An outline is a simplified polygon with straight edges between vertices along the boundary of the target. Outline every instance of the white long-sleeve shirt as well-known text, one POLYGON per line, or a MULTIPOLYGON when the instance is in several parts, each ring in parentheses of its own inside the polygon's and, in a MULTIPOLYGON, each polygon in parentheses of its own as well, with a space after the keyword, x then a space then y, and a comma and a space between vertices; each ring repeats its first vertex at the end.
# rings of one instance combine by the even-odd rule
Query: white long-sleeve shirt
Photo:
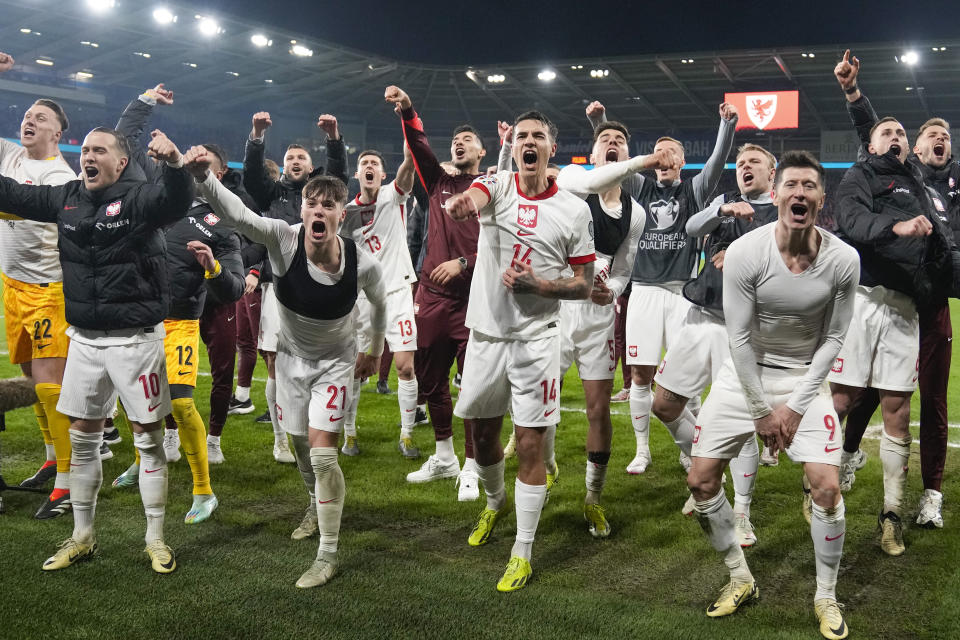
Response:
MULTIPOLYGON (((277 279, 286 273, 299 249, 301 224, 291 225, 279 219, 261 217, 245 207, 241 199, 224 186, 208 172, 205 181, 198 184, 198 192, 214 210, 250 240, 265 245, 274 275, 277 279)), ((314 360, 325 356, 333 345, 347 344, 355 340, 357 325, 356 310, 340 318, 330 320, 307 317, 299 314, 278 303, 280 320, 279 345, 293 355, 306 359, 314 360)), ((377 260, 363 250, 357 250, 357 289, 365 294, 371 305, 371 324, 374 334, 371 340, 371 355, 378 356, 382 353, 386 324, 386 295, 382 270, 377 260)), ((342 256, 338 273, 325 272, 308 260, 307 265, 309 276, 319 284, 329 286, 339 282, 343 275, 346 261, 342 256)), ((343 256, 343 239, 337 236, 343 256)))
POLYGON ((742 386, 748 407, 755 420, 772 412, 764 396, 759 366, 808 370, 787 401, 787 406, 802 415, 816 396, 839 352, 853 315, 855 290, 859 279, 859 257, 855 250, 830 233, 818 228, 821 241, 819 252, 809 267, 801 273, 793 273, 787 267, 776 244, 775 233, 778 224, 768 224, 746 234, 732 243, 725 254, 723 274, 723 306, 733 362, 742 386))

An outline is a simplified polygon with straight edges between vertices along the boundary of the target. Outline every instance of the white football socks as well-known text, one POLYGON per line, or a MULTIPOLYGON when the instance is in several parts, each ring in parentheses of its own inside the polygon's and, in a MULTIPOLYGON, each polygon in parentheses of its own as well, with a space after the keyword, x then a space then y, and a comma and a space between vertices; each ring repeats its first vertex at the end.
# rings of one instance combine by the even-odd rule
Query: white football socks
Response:
POLYGON ((557 467, 555 457, 555 441, 557 425, 551 425, 546 428, 542 439, 543 443, 543 460, 548 473, 556 473, 557 467))
POLYGON ((239 402, 244 402, 250 400, 250 387, 243 387, 238 385, 235 389, 234 398, 239 402))
POLYGON ((410 380, 398 379, 397 388, 397 398, 400 411, 401 423, 401 437, 411 437, 415 422, 418 391, 418 383, 415 377, 410 380))
POLYGON ((697 501, 695 505, 695 512, 702 528, 714 549, 724 555, 724 561, 730 572, 731 579, 741 582, 753 582, 753 577, 748 567, 742 550, 736 539, 733 510, 722 488, 717 495, 703 502, 697 501))
POLYGON ((357 433, 356 424, 356 419, 361 387, 361 380, 357 378, 352 379, 351 392, 348 398, 348 404, 345 411, 344 428, 344 436, 351 436, 356 437, 357 433))
POLYGON ((164 428, 153 431, 133 434, 134 445, 140 453, 141 461, 139 476, 139 486, 147 522, 147 526, 145 539, 148 544, 155 540, 163 540, 164 516, 168 485, 167 460, 163 448, 164 428))
POLYGON ((317 559, 320 560, 323 553, 336 553, 345 493, 345 480, 337 460, 338 449, 334 447, 315 447, 310 449, 310 458, 316 478, 315 490, 319 531, 320 537, 317 559))
POLYGON ((732 459, 729 464, 735 492, 734 505, 734 514, 744 514, 749 518, 753 492, 755 487, 759 463, 759 449, 756 437, 751 437, 746 442, 736 458, 732 459))
POLYGON ((586 504, 599 504, 601 496, 605 483, 607 468, 607 464, 599 464, 588 460, 586 464, 585 483, 587 491, 585 501, 586 504))
POLYGON ((650 460, 649 441, 649 416, 652 405, 653 398, 650 385, 640 385, 635 383, 631 385, 629 402, 631 414, 631 422, 636 436, 636 455, 644 455, 650 460))
POLYGON ((817 588, 814 601, 825 598, 836 600, 836 584, 842 553, 845 530, 845 507, 841 496, 839 503, 834 508, 823 508, 815 503, 811 506, 813 514, 810 530, 814 545, 816 562, 817 588))
POLYGON ((436 441, 436 456, 440 461, 448 464, 458 460, 457 459, 454 449, 452 436, 444 439, 436 441))
POLYGON ((280 426, 277 413, 276 394, 276 379, 268 377, 265 387, 265 394, 272 425, 275 441, 279 440, 284 435, 284 431, 280 426))
POLYGON ((889 435, 884 431, 881 438, 879 453, 883 471, 884 501, 883 512, 892 512, 898 516, 902 516, 902 508, 903 496, 906 485, 911 439, 909 434, 902 438, 896 438, 889 435))
POLYGON ((504 480, 504 461, 502 458, 498 463, 488 466, 482 466, 478 464, 476 467, 478 476, 483 485, 487 498, 487 508, 497 510, 501 509, 504 505, 506 501, 505 485, 504 480))
POLYGON ((515 485, 515 502, 517 529, 515 541, 511 553, 511 557, 519 557, 529 560, 531 556, 534 539, 540 516, 546 495, 546 485, 528 485, 517 479, 515 485))
POLYGON ((70 496, 74 517, 73 539, 88 542, 94 539, 94 519, 97 496, 102 483, 102 465, 99 454, 99 450, 102 439, 102 433, 87 433, 71 429, 69 433, 72 450, 71 455, 70 496))
POLYGON ((684 408, 680 415, 673 421, 663 423, 671 434, 676 444, 685 455, 689 457, 691 454, 692 441, 694 436, 696 419, 694 415, 687 406, 684 408))

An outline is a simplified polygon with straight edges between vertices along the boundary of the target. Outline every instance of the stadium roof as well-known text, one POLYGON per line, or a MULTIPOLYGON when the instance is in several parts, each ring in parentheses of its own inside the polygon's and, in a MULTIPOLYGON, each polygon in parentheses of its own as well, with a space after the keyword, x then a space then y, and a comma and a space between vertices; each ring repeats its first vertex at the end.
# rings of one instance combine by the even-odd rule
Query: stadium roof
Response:
MULTIPOLYGON (((152 15, 158 5, 128 2, 95 14, 82 2, 58 3, 53 11, 44 2, 0 0, 0 42, 19 64, 0 79, 0 90, 37 94, 36 85, 45 85, 61 99, 111 105, 161 81, 177 93, 177 103, 201 122, 222 112, 269 110, 314 115, 327 111, 364 128, 366 137, 375 140, 397 131, 395 117, 382 100, 384 86, 394 83, 406 89, 433 130, 446 131, 466 120, 494 132, 495 122, 529 108, 539 108, 556 120, 562 135, 587 135, 584 106, 596 98, 606 104, 610 117, 622 120, 633 130, 668 133, 713 129, 717 121, 717 106, 726 91, 800 90, 800 128, 790 136, 815 139, 821 129, 846 130, 849 124, 832 70, 843 51, 839 46, 731 51, 692 50, 684 54, 650 55, 554 61, 548 68, 556 75, 550 82, 537 77, 547 66, 526 62, 473 67, 406 63, 225 15, 214 16, 221 32, 207 37, 199 33, 200 16, 183 6, 167 5, 178 20, 163 27, 152 15), (250 41, 253 34, 263 34, 273 45, 257 47, 250 41), (304 56, 292 55, 293 41, 312 52, 304 56)), ((882 114, 896 114, 910 129, 934 114, 960 122, 960 40, 919 43, 869 43, 851 47, 864 63, 860 84, 882 114), (920 61, 911 66, 901 61, 908 48, 918 52, 920 61)))

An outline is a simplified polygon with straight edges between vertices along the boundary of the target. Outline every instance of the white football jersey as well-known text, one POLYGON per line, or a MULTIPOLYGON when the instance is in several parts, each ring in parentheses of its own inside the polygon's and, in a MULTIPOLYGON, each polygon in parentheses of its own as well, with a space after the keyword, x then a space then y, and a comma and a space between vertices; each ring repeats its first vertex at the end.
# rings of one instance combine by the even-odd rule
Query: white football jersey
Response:
MULTIPOLYGON (((59 257, 57 224, 45 223, 28 220, 6 219, 0 221, 0 268, 6 276, 25 283, 38 284, 63 281, 59 257)), ((45 185, 59 185, 78 178, 70 166, 59 156, 41 160, 30 159, 22 146, 0 138, 0 174, 13 179, 22 184, 45 185)))
POLYGON ((383 269, 386 293, 410 285, 417 280, 406 242, 405 204, 407 198, 394 181, 380 188, 375 202, 363 203, 359 194, 346 205, 345 216, 340 228, 340 234, 353 239, 357 245, 375 257, 380 263, 383 269))
POLYGON ((529 263, 537 276, 546 280, 559 279, 568 265, 595 262, 592 220, 587 204, 573 194, 558 189, 552 179, 546 192, 529 197, 520 190, 519 175, 506 170, 490 176, 481 176, 471 185, 489 195, 490 201, 479 213, 480 229, 477 260, 473 275, 465 326, 489 336, 508 339, 532 339, 558 334, 560 300, 525 293, 516 294, 502 283, 502 274, 517 262, 529 263))

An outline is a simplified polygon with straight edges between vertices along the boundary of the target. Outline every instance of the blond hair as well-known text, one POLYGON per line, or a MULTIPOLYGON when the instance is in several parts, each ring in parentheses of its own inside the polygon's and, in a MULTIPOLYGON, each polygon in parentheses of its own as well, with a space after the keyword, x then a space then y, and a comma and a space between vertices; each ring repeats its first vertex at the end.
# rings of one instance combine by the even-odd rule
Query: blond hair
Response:
POLYGON ((745 143, 737 149, 736 160, 739 160, 740 156, 746 152, 751 151, 757 151, 766 157, 770 164, 770 169, 776 168, 777 162, 776 157, 770 152, 764 148, 754 143, 745 143))

